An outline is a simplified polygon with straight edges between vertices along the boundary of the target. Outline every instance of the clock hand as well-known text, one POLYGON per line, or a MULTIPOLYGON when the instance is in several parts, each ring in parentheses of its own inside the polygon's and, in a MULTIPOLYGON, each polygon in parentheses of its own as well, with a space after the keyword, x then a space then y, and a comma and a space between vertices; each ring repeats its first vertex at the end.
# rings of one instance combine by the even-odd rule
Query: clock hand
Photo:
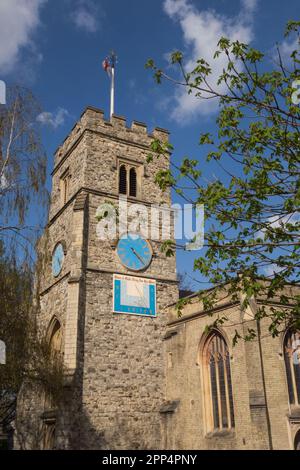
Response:
POLYGON ((145 260, 142 259, 139 255, 134 248, 131 247, 131 249, 132 251, 142 264, 145 264, 145 260))

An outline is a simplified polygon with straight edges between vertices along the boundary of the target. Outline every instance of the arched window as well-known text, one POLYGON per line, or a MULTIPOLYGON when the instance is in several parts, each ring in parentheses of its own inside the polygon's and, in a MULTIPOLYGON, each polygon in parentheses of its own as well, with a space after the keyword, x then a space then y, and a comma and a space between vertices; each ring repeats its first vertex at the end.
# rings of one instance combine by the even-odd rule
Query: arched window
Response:
POLYGON ((205 387, 205 401, 207 420, 208 431, 228 429, 235 427, 234 416, 233 400, 230 363, 230 357, 228 348, 226 342, 219 332, 215 332, 208 337, 203 350, 203 359, 205 387))
POLYGON ((119 170, 119 193, 122 194, 126 195, 127 193, 127 171, 125 165, 122 165, 119 170))
POLYGON ((137 195, 137 176, 135 168, 131 168, 130 171, 130 190, 129 195, 132 197, 136 197, 137 195))
MULTIPOLYGON (((54 361, 53 364, 58 360, 60 361, 62 358, 62 328, 60 323, 55 316, 51 322, 48 329, 47 339, 49 346, 50 354, 50 358, 54 361)), ((44 410, 51 410, 56 408, 56 401, 51 393, 47 390, 46 392, 45 390, 44 410)))
POLYGON ((119 170, 118 174, 119 182, 119 194, 123 194, 133 198, 140 197, 141 181, 141 171, 140 167, 134 165, 129 162, 119 162, 119 170))
POLYGON ((50 342, 49 340, 50 351, 52 356, 57 355, 55 354, 61 353, 62 349, 62 329, 60 323, 57 319, 55 319, 51 329, 50 342))
POLYGON ((288 330, 285 336, 284 343, 284 355, 286 371, 288 389, 289 399, 290 404, 300 406, 300 332, 298 331, 288 330))

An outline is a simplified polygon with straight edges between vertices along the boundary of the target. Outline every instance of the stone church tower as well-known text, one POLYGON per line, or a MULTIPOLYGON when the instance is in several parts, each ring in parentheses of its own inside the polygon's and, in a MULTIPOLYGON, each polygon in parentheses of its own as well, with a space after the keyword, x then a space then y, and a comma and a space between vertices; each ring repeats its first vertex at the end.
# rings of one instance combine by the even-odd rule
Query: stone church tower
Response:
MULTIPOLYGON (((61 352, 65 367, 63 397, 59 403, 35 383, 24 383, 18 398, 15 447, 29 449, 204 449, 208 450, 251 449, 300 449, 300 332, 288 325, 276 339, 270 334, 268 317, 258 321, 254 314, 262 305, 271 316, 274 308, 288 308, 277 294, 272 300, 263 296, 253 299, 248 308, 244 309, 242 300, 232 296, 224 285, 217 293, 215 306, 207 313, 197 293, 187 298, 179 318, 175 303, 178 298, 175 257, 169 259, 161 251, 161 241, 151 233, 143 237, 138 236, 143 223, 130 231, 131 236, 124 240, 124 231, 107 240, 101 239, 98 226, 103 222, 99 208, 103 203, 112 208, 119 205, 119 196, 127 197, 129 213, 136 203, 146 219, 154 207, 164 203, 166 213, 171 205, 170 194, 160 192, 155 182, 157 171, 169 169, 169 156, 146 162, 153 138, 168 140, 168 132, 156 128, 151 135, 144 124, 135 121, 129 129, 123 118, 114 115, 110 122, 105 121, 102 111, 88 107, 55 155, 51 204, 47 229, 41 243, 40 251, 48 256, 38 290, 40 300, 37 321, 40 336, 46 338, 53 353, 61 352), (236 347, 231 346, 236 332, 243 338, 250 327, 257 333, 253 342, 239 341, 236 347), (208 329, 214 320, 225 317, 229 320, 217 328, 208 329)), ((293 298, 299 295, 299 287, 287 284, 282 291, 293 307, 293 298)), ((116 219, 120 222, 122 213, 118 211, 116 219)), ((155 218, 155 228, 161 223, 155 218)))
POLYGON ((137 202, 149 208, 151 204, 171 204, 169 191, 161 193, 154 181, 157 170, 169 168, 169 160, 155 159, 146 165, 152 139, 168 140, 168 132, 157 128, 149 135, 146 125, 134 121, 129 129, 126 125, 125 119, 114 115, 110 121, 105 121, 102 111, 88 106, 55 155, 51 203, 47 232, 49 258, 40 287, 41 310, 37 320, 39 329, 47 338, 53 349, 62 351, 66 370, 63 404, 58 408, 40 392, 36 396, 25 387, 20 396, 18 419, 24 447, 79 449, 149 449, 162 447, 160 409, 165 397, 165 355, 163 337, 165 333, 166 318, 162 311, 165 306, 177 300, 176 260, 161 253, 159 240, 146 240, 150 258, 145 266, 136 268, 141 258, 132 247, 128 247, 138 258, 128 266, 117 249, 118 240, 101 240, 97 235, 97 208, 104 203, 118 204, 120 193, 128 198, 128 206, 137 202), (147 284, 150 279, 156 291, 156 315, 137 315, 129 307, 127 313, 116 313, 113 299, 116 274, 136 290, 135 278, 147 284), (36 435, 43 436, 40 444, 34 439, 36 435))

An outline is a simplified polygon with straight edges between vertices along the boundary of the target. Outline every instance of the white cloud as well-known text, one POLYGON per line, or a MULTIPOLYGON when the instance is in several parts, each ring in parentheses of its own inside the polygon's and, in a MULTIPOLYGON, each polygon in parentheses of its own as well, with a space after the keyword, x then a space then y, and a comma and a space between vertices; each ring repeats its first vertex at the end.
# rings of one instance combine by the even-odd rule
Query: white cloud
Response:
MULTIPOLYGON (((294 40, 288 39, 279 44, 279 49, 281 57, 282 60, 284 65, 290 65, 292 62, 291 55, 295 50, 299 50, 299 45, 300 47, 298 36, 293 39, 294 40)), ((276 50, 273 55, 274 56, 274 60, 278 62, 278 51, 276 50)))
POLYGON ((47 0, 0 0, 0 69, 1 73, 8 73, 12 71, 18 61, 21 48, 26 47, 30 47, 34 55, 36 52, 32 42, 32 36, 40 23, 40 10, 42 6, 47 0))
POLYGON ((95 33, 99 28, 99 9, 95 2, 91 0, 78 0, 75 5, 75 9, 71 15, 71 19, 78 29, 80 29, 89 33, 95 33))
POLYGON ((264 223, 267 227, 262 229, 262 230, 257 233, 257 238, 259 238, 263 239, 267 228, 275 229, 281 227, 279 228, 284 228, 286 224, 289 224, 294 225, 300 222, 300 214, 297 212, 286 215, 284 216, 275 215, 267 219, 268 220, 264 223))
MULTIPOLYGON (((192 70, 196 63, 197 59, 202 58, 212 65, 212 73, 209 80, 211 86, 217 88, 217 81, 225 66, 227 61, 223 56, 216 59, 212 59, 220 38, 224 36, 232 40, 239 40, 240 42, 249 43, 253 38, 253 14, 257 5, 257 0, 241 0, 241 8, 235 17, 229 17, 223 14, 219 14, 214 10, 210 9, 206 10, 199 10, 188 0, 164 0, 164 10, 171 19, 179 23, 183 33, 183 39, 186 51, 185 58, 186 58, 185 65, 187 71, 192 70)), ((188 95, 185 88, 177 88, 174 97, 175 104, 171 110, 171 117, 179 123, 183 124, 200 115, 208 115, 215 112, 218 104, 216 100, 202 100, 198 99, 192 95, 188 95)), ((218 90, 223 91, 222 84, 218 90)))
MULTIPOLYGON (((286 224, 290 224, 294 225, 300 222, 300 214, 296 212, 283 216, 273 216, 267 219, 266 223, 267 227, 275 229, 280 227, 284 229, 286 224)), ((279 273, 285 269, 279 266, 275 263, 272 263, 267 266, 263 268, 263 272, 266 276, 273 277, 275 273, 279 273)), ((266 228, 264 228, 256 234, 257 238, 264 239, 266 228)), ((280 249, 280 243, 278 248, 280 249)))
POLYGON ((279 273, 285 269, 283 267, 279 267, 277 264, 273 263, 267 266, 263 269, 263 273, 268 277, 274 277, 275 274, 279 273))
POLYGON ((48 126, 54 128, 52 129, 56 129, 64 124, 66 120, 70 115, 68 111, 66 109, 62 108, 58 108, 56 112, 52 113, 53 112, 44 112, 40 113, 37 117, 37 122, 41 123, 40 124, 48 126))
POLYGON ((241 2, 244 9, 245 10, 250 13, 254 12, 257 6, 258 2, 258 0, 242 0, 242 2, 241 2))

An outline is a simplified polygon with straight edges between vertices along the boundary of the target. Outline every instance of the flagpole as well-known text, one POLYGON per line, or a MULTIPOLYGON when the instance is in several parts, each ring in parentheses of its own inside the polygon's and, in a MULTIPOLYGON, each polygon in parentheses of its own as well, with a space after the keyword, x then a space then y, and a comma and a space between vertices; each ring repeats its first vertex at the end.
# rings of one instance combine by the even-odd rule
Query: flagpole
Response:
POLYGON ((115 103, 115 72, 116 56, 113 50, 111 53, 110 61, 111 59, 111 97, 110 102, 111 100, 110 107, 110 119, 112 119, 113 113, 114 115, 115 103))
POLYGON ((114 113, 114 102, 115 84, 115 67, 113 63, 111 70, 111 89, 110 106, 110 118, 111 120, 114 113))

